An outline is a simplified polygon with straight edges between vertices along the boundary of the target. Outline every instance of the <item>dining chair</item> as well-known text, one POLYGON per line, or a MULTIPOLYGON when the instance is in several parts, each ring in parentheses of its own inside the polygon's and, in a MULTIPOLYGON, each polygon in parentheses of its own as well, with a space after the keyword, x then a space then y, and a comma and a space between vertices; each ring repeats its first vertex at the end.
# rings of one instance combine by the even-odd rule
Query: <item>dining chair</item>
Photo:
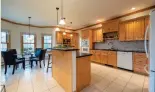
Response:
POLYGON ((13 69, 12 74, 14 74, 15 70, 15 69, 17 66, 17 64, 18 66, 21 62, 24 70, 25 70, 25 59, 16 59, 16 58, 12 52, 13 51, 4 51, 0 53, 2 53, 3 61, 4 59, 5 71, 5 75, 7 72, 7 65, 13 65, 13 69))
POLYGON ((46 54, 46 49, 43 49, 39 51, 39 50, 35 53, 35 56, 32 57, 30 57, 31 69, 33 65, 33 61, 35 61, 38 62, 39 61, 40 64, 40 68, 41 68, 41 61, 43 61, 43 63, 45 67, 45 54, 46 54), (36 57, 35 56, 36 56, 36 57))

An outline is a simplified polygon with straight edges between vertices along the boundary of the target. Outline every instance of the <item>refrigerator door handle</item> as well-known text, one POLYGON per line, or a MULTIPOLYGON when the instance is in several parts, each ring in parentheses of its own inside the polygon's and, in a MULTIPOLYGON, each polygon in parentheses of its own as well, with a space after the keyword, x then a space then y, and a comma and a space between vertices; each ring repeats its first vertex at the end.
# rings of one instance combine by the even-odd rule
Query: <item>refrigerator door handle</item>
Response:
POLYGON ((146 38, 147 40, 147 35, 149 31, 149 26, 147 26, 147 28, 145 32, 144 45, 145 50, 147 58, 149 58, 148 50, 147 46, 147 42, 146 38))
MULTIPOLYGON (((149 27, 148 25, 145 33, 144 44, 144 46, 147 58, 149 58, 148 50, 147 45, 147 35, 149 31, 149 27)), ((149 74, 149 71, 147 69, 148 65, 147 64, 144 66, 144 70, 147 71, 145 72, 149 74)))
POLYGON ((155 72, 154 70, 151 70, 151 72, 155 72))

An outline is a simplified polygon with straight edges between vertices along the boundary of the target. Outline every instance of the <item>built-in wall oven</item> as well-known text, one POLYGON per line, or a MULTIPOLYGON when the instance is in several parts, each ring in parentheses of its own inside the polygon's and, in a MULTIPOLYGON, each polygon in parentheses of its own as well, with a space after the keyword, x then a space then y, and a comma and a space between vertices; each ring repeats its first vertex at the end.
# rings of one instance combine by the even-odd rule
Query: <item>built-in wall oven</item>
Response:
POLYGON ((87 39, 82 39, 81 42, 81 52, 85 53, 89 53, 89 40, 87 39))

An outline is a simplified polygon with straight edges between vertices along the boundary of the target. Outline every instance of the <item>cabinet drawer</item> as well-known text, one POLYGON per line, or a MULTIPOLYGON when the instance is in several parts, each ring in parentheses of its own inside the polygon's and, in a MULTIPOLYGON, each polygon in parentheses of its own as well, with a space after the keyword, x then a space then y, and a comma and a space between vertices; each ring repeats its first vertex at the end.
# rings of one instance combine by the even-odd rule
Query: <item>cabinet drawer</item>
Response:
POLYGON ((108 51, 101 51, 101 55, 108 55, 108 51))
POLYGON ((134 53, 134 56, 137 57, 146 57, 146 54, 144 53, 134 53))
POLYGON ((134 72, 136 72, 146 74, 145 70, 143 69, 145 68, 134 68, 134 72))

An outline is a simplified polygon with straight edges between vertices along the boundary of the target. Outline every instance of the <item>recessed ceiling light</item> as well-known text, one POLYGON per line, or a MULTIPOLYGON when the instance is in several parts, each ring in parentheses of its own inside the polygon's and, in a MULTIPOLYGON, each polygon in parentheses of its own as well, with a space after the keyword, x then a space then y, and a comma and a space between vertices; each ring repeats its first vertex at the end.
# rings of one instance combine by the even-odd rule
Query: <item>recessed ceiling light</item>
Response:
POLYGON ((132 7, 131 10, 135 10, 137 8, 132 7))

